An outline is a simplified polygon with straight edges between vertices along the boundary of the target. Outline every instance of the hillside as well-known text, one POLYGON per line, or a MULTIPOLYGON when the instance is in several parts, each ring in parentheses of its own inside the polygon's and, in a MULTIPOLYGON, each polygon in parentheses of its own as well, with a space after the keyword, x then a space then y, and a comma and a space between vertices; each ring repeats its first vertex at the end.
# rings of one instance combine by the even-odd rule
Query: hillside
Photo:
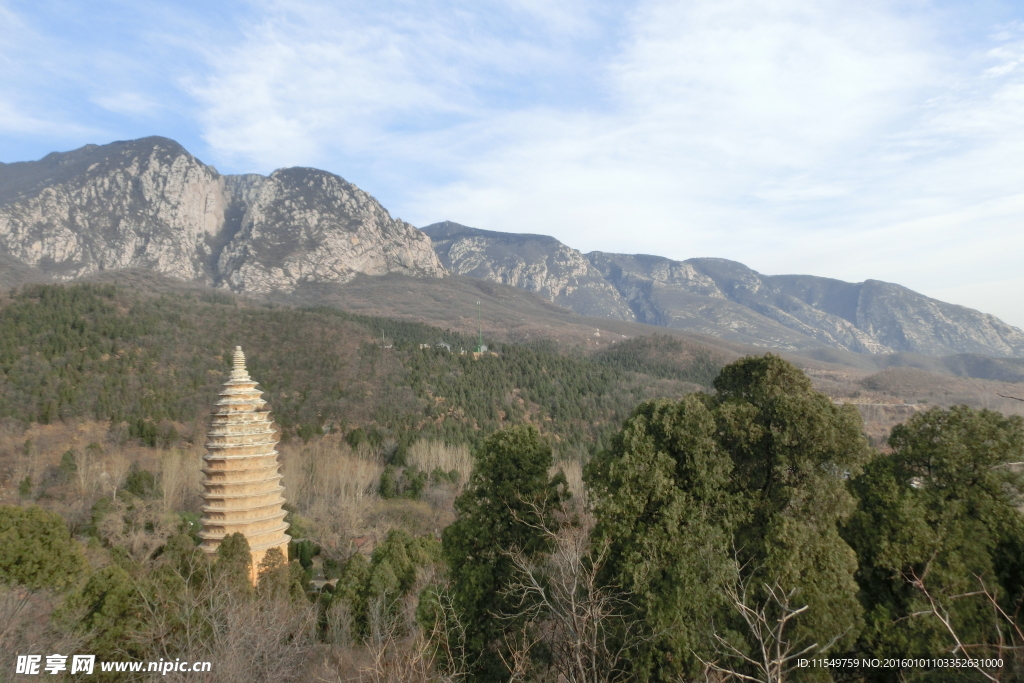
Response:
POLYGON ((304 308, 250 303, 222 293, 199 290, 142 293, 107 283, 68 286, 27 286, 0 307, 0 416, 24 425, 85 419, 103 421, 151 444, 198 435, 228 366, 229 350, 239 343, 244 346, 252 374, 259 379, 285 437, 357 429, 402 447, 427 436, 472 445, 502 425, 531 422, 564 446, 589 450, 599 446, 639 400, 654 395, 678 395, 708 384, 723 361, 716 352, 675 341, 634 340, 592 357, 548 342, 506 343, 486 340, 498 354, 460 353, 476 344, 472 337, 422 324, 348 313, 327 307, 304 308), (646 365, 640 359, 652 342, 670 350, 673 359, 646 365))
MULTIPOLYGON (((459 277, 422 281, 400 276, 361 278, 333 292, 313 292, 310 300, 332 304, 310 306, 252 300, 142 271, 103 274, 93 282, 70 286, 30 286, 0 299, 0 417, 22 424, 96 419, 152 445, 199 434, 234 345, 242 343, 286 436, 363 429, 379 441, 408 444, 421 437, 472 444, 501 425, 529 421, 570 450, 594 451, 642 397, 679 395, 709 383, 718 367, 756 349, 680 333, 651 336, 658 328, 614 321, 601 328, 523 291, 459 277), (499 354, 478 359, 457 353, 476 346, 475 301, 479 301, 485 342, 499 354), (436 345, 448 343, 454 354, 436 345)), ((869 433, 881 442, 890 427, 907 416, 907 405, 964 403, 1019 414, 1022 404, 999 396, 1021 393, 1021 364, 971 357, 870 356, 849 353, 826 358, 786 353, 834 400, 861 404, 869 433), (957 377, 973 370, 987 370, 990 378, 957 377)))
POLYGON ((988 314, 931 299, 898 285, 874 280, 854 284, 827 278, 799 275, 767 276, 727 259, 699 258, 677 261, 660 256, 578 252, 550 237, 491 232, 445 222, 422 228, 432 239, 440 260, 452 272, 527 289, 583 315, 600 315, 713 336, 758 347, 803 352, 823 347, 868 354, 908 353, 935 356, 974 354, 1002 357, 1024 356, 1024 332, 988 314))

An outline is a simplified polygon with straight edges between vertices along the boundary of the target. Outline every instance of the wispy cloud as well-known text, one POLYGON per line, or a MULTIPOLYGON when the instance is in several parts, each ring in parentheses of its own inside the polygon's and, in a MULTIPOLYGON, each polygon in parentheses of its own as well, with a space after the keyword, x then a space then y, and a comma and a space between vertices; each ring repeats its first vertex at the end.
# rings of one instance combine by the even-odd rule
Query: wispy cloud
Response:
POLYGON ((1001 5, 775 0, 636 0, 631 3, 541 0, 316 1, 234 0, 217 5, 148 3, 143 7, 107 0, 67 18, 56 9, 15 11, 0 1, 0 145, 16 140, 20 130, 61 139, 54 126, 106 131, 111 139, 151 133, 170 134, 223 170, 266 172, 285 165, 320 166, 357 182, 415 225, 449 219, 484 228, 552 234, 576 248, 735 258, 766 273, 807 272, 853 280, 877 277, 929 292, 946 292, 1024 325, 1024 311, 992 295, 994 283, 1016 278, 1024 242, 1024 66, 1024 10, 1001 5))
POLYGON ((521 1, 504 3, 350 3, 343 7, 311 3, 259 3, 259 14, 243 26, 244 39, 223 49, 211 48, 207 54, 213 73, 186 86, 201 105, 206 140, 216 150, 236 160, 267 168, 281 165, 379 157, 386 162, 403 158, 415 164, 429 163, 442 139, 493 116, 506 107, 513 110, 528 104, 539 87, 538 73, 549 72, 548 83, 578 57, 552 44, 558 39, 586 32, 587 16, 582 3, 567 5, 521 1))
POLYGON ((160 103, 148 96, 137 92, 119 92, 92 97, 93 102, 104 109, 117 114, 140 115, 150 115, 161 107, 160 103))

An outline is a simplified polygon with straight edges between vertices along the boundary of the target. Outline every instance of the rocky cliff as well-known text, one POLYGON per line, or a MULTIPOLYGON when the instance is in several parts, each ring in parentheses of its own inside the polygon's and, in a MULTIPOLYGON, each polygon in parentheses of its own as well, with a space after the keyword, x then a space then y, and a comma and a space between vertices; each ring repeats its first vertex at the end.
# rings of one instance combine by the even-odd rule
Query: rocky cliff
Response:
POLYGON ((763 347, 794 350, 832 348, 864 353, 971 354, 1005 357, 1024 357, 1024 333, 992 316, 925 297, 898 285, 873 280, 857 283, 801 275, 767 276, 725 259, 673 260, 658 256, 579 252, 550 237, 482 231, 446 221, 420 230, 391 216, 374 198, 336 175, 310 168, 281 169, 269 175, 221 175, 168 138, 152 137, 52 154, 39 161, 0 164, 0 284, 73 279, 104 271, 144 268, 182 279, 252 294, 288 293, 326 283, 349 283, 357 274, 441 277, 450 272, 528 290, 577 313, 693 331, 763 347))
POLYGON ((490 232, 446 222, 423 228, 431 236, 441 261, 453 272, 528 289, 581 314, 603 316, 692 331, 764 347, 794 350, 829 347, 863 353, 885 354, 903 352, 931 355, 976 354, 1005 357, 1024 356, 1024 332, 990 315, 925 297, 901 286, 874 280, 856 283, 802 275, 765 276, 732 260, 705 258, 676 261, 660 256, 578 252, 550 237, 490 232))
POLYGON ((372 274, 398 272, 416 276, 442 276, 446 272, 431 248, 430 240, 408 223, 393 218, 373 197, 335 175, 314 169, 286 168, 269 175, 222 176, 169 138, 152 137, 100 146, 90 145, 68 153, 52 153, 40 161, 0 164, 0 251, 57 279, 72 279, 99 271, 143 267, 180 278, 251 293, 289 291, 304 281, 346 282, 359 273, 372 274))
POLYGON ((584 315, 608 317, 623 320, 635 320, 635 315, 619 293, 581 253, 548 236, 506 233, 478 230, 447 221, 425 227, 421 230, 430 237, 441 263, 452 273, 509 285, 534 292, 554 303, 584 315))

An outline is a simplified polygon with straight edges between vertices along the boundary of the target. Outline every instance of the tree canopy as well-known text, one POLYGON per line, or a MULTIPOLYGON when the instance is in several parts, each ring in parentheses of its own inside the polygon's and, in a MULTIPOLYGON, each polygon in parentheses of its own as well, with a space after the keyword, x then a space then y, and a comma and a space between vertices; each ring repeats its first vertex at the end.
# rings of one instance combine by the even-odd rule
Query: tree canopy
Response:
POLYGON ((551 450, 533 426, 516 426, 495 433, 486 440, 478 456, 468 485, 455 504, 457 518, 442 534, 442 552, 453 586, 453 605, 466 631, 466 649, 475 663, 474 672, 479 680, 502 680, 507 674, 496 651, 503 646, 500 635, 521 626, 511 615, 521 612, 523 608, 504 592, 515 574, 508 551, 516 549, 530 555, 545 551, 547 541, 537 527, 541 523, 554 526, 553 513, 568 494, 564 475, 548 476, 552 461, 551 450))
POLYGON ((1012 642, 1011 624, 995 616, 985 590, 1012 615, 1024 595, 1024 518, 1020 513, 1022 477, 1010 463, 1024 461, 1024 419, 957 406, 947 409, 933 408, 894 428, 889 441, 893 452, 879 456, 850 485, 860 504, 842 532, 859 554, 858 580, 866 609, 867 625, 860 641, 863 649, 888 656, 948 651, 956 644, 933 610, 925 590, 947 614, 964 643, 991 644, 975 651, 975 657, 1001 640, 1012 642))
POLYGON ((65 521, 57 514, 35 506, 27 507, 0 506, 0 580, 22 585, 34 589, 48 588, 62 590, 72 585, 85 572, 86 564, 78 545, 71 537, 65 521))
POLYGON ((861 610, 854 579, 856 556, 839 534, 838 525, 853 512, 854 502, 844 482, 868 460, 870 452, 855 408, 834 406, 827 396, 814 391, 808 378, 790 363, 771 355, 745 358, 725 367, 714 383, 715 396, 693 394, 678 401, 651 401, 638 406, 608 451, 596 457, 585 473, 599 521, 596 536, 613 544, 607 580, 633 594, 636 622, 651 631, 648 649, 635 660, 637 680, 670 680, 696 672, 701 662, 718 658, 711 633, 715 633, 740 651, 757 648, 753 636, 737 616, 737 599, 763 605, 778 587, 807 609, 794 619, 787 636, 793 643, 850 645, 861 627, 861 610))

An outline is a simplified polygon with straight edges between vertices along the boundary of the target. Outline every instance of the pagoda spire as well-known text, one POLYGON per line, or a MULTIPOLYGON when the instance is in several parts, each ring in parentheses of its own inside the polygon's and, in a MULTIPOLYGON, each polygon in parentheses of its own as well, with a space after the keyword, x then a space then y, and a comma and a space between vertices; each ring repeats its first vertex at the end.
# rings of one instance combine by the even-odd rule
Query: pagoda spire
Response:
POLYGON ((223 385, 211 419, 203 466, 203 492, 201 548, 208 553, 214 553, 226 535, 241 532, 248 541, 252 555, 252 581, 256 582, 259 563, 271 548, 279 547, 286 560, 289 537, 286 532, 283 490, 276 449, 276 430, 256 382, 249 377, 242 348, 236 345, 233 355, 233 368, 228 379, 223 385))

